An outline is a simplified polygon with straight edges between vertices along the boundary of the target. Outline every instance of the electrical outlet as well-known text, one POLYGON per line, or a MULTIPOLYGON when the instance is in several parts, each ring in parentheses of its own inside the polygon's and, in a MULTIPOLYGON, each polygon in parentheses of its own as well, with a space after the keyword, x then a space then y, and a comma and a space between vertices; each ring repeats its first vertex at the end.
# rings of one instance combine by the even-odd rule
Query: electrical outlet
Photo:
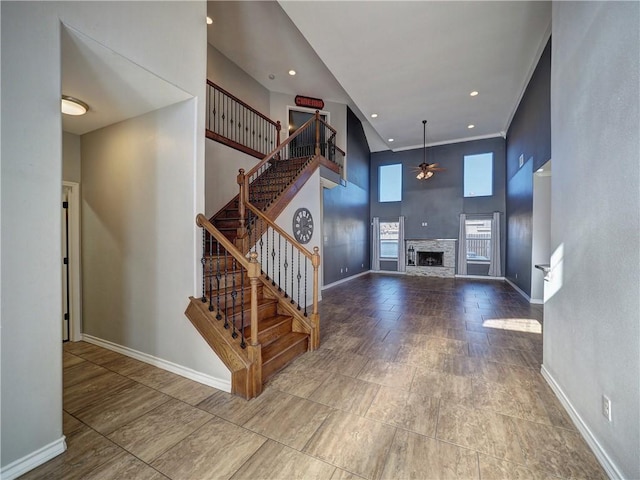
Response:
POLYGON ((362 262, 361 268, 364 268, 364 264, 362 262))
POLYGON ((602 398, 602 414, 610 423, 612 420, 611 401, 607 396, 603 395, 602 398))
POLYGON ((523 166, 524 164, 524 156, 522 153, 519 157, 519 168, 523 166))
POLYGON ((343 269, 341 267, 340 271, 341 275, 343 273, 343 269))
POLYGON ((427 227, 428 225, 428 224, 426 221, 421 223, 422 227, 427 227))
POLYGON ((348 267, 345 268, 345 273, 348 273, 348 267))
POLYGON ((515 274, 515 279, 518 279, 518 273, 515 274))

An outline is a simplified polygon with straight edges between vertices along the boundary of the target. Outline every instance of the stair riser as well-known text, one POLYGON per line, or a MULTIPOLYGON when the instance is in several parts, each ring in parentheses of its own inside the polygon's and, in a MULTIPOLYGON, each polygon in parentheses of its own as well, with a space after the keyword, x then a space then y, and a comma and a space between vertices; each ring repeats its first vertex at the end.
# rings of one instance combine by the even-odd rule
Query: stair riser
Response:
MULTIPOLYGON (((268 318, 277 314, 277 303, 273 302, 274 303, 270 303, 262 304, 258 305, 258 321, 268 318)), ((227 310, 227 317, 230 322, 234 321, 236 325, 236 328, 241 328, 241 310, 236 309, 235 315, 231 314, 231 310, 227 310)), ((250 319, 251 313, 249 308, 247 308, 244 315, 244 319, 245 327, 250 325, 250 319)))
POLYGON ((296 357, 307 351, 308 347, 308 338, 304 338, 303 340, 292 346, 290 348, 265 362, 262 367, 263 382, 267 380, 296 357))
MULTIPOLYGON (((281 323, 266 330, 259 332, 258 338, 263 347, 271 343, 282 336, 292 331, 292 320, 290 317, 286 320, 283 320, 281 323)), ((249 334, 250 336, 250 329, 249 334)))

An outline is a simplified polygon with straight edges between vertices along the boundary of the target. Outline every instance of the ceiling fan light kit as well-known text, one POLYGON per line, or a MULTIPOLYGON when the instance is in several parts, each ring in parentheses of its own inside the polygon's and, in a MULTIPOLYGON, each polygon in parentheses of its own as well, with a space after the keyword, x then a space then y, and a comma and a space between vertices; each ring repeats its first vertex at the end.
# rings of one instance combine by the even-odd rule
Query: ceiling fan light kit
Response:
POLYGON ((447 170, 443 168, 439 168, 437 163, 429 164, 426 160, 426 128, 427 120, 423 120, 423 162, 414 169, 418 172, 416 176, 417 180, 424 180, 428 179, 432 177, 436 171, 442 171, 447 170))

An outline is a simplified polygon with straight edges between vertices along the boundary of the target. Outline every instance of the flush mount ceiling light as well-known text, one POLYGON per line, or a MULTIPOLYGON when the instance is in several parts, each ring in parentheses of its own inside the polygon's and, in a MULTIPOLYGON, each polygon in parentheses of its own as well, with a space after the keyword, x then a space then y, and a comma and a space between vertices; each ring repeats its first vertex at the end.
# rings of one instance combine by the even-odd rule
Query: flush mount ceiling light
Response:
POLYGON ((63 114, 72 115, 76 116, 83 115, 89 110, 89 106, 85 103, 73 97, 65 95, 62 95, 61 102, 61 110, 63 114))
POLYGON ((438 163, 428 164, 426 158, 426 154, 427 150, 426 145, 426 127, 427 121, 423 119, 423 137, 424 141, 423 146, 423 162, 414 169, 417 173, 416 178, 419 180, 427 179, 432 177, 436 171, 443 171, 447 169, 438 167, 438 163))

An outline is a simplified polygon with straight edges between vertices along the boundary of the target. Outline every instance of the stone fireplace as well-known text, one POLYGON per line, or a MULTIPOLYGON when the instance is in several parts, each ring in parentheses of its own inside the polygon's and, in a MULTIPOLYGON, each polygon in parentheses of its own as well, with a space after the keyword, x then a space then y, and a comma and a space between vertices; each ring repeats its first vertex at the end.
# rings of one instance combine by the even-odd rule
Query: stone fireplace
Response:
POLYGON ((453 278, 455 274, 456 239, 415 239, 413 240, 406 240, 405 248, 407 261, 406 272, 409 275, 432 276, 453 278))

